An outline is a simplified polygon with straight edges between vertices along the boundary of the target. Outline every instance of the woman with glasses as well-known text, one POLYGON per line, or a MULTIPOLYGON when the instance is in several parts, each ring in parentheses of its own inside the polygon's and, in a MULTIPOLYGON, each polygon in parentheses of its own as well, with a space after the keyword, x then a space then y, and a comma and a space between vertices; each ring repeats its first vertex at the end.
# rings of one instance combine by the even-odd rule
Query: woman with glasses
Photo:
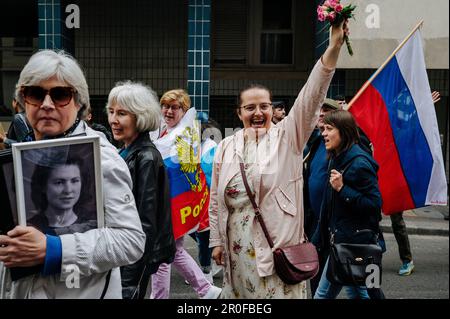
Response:
MULTIPOLYGON (((181 237, 176 240, 176 251, 173 263, 176 269, 192 287, 201 299, 215 299, 219 296, 221 289, 211 284, 199 266, 187 251, 183 248, 184 238, 181 237)), ((186 91, 181 89, 175 89, 164 93, 160 100, 161 108, 161 112, 164 122, 163 129, 160 130, 159 138, 161 138, 177 127, 179 123, 191 106, 191 101, 186 91)), ((151 298, 158 299, 169 299, 171 268, 171 264, 164 263, 160 265, 156 274, 152 275, 152 289, 151 298)))
POLYGON ((295 245, 305 240, 303 227, 302 170, 302 151, 317 121, 318 113, 326 94, 335 69, 344 35, 348 33, 347 21, 341 25, 332 27, 329 47, 314 67, 307 82, 299 94, 288 116, 275 125, 272 122, 273 111, 272 104, 272 95, 269 89, 261 85, 252 85, 242 90, 238 96, 237 113, 245 128, 224 139, 219 145, 216 151, 212 180, 209 211, 210 215, 210 245, 213 249, 212 255, 217 265, 224 265, 223 288, 221 298, 231 299, 236 298, 261 299, 270 298, 307 298, 305 281, 295 285, 285 284, 275 272, 272 251, 257 219, 246 189, 241 172, 241 163, 247 178, 250 191, 258 206, 275 248, 295 245))
POLYGON ((172 228, 169 183, 163 160, 160 153, 149 137, 149 132, 159 128, 161 115, 160 108, 156 94, 148 87, 142 84, 128 81, 118 83, 109 94, 106 110, 108 114, 108 121, 111 127, 114 139, 123 143, 119 153, 126 162, 131 174, 134 194, 143 229, 146 234, 146 245, 143 257, 137 263, 121 268, 123 299, 144 299, 151 274, 155 273, 162 262, 168 263, 172 262, 175 252, 175 243, 172 228))
MULTIPOLYGON (((120 266, 132 264, 141 258, 145 244, 145 237, 138 214, 131 189, 132 184, 128 168, 114 147, 103 137, 100 141, 101 165, 103 181, 104 199, 105 228, 93 229, 83 233, 66 234, 57 236, 44 233, 33 227, 17 226, 6 235, 0 235, 0 261, 7 267, 34 267, 40 269, 35 275, 22 278, 11 283, 4 277, 0 283, 0 298, 61 298, 78 299, 122 298, 120 266), (77 283, 78 288, 71 288, 75 279, 77 283)), ((80 135, 99 136, 97 132, 89 128, 87 124, 81 120, 89 103, 89 94, 86 79, 77 61, 66 53, 43 50, 34 54, 22 70, 16 88, 16 95, 20 103, 25 106, 27 119, 33 130, 30 137, 34 140, 50 139, 80 135)))

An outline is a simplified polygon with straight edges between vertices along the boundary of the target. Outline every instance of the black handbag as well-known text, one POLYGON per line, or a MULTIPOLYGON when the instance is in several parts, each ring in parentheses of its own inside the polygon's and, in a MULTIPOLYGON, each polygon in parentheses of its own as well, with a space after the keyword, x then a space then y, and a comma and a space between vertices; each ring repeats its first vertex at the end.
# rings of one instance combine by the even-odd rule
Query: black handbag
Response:
MULTIPOLYGON (((319 265, 318 256, 316 248, 312 243, 308 242, 306 237, 306 242, 297 244, 292 246, 276 248, 273 252, 274 265, 276 273, 284 283, 291 285, 297 284, 305 280, 308 280, 316 276, 319 270, 319 265)), ((255 216, 260 224, 271 249, 273 249, 274 245, 266 227, 265 223, 260 213, 259 208, 256 203, 253 194, 251 193, 245 173, 244 165, 241 161, 240 168, 244 185, 255 212, 255 216)))
MULTIPOLYGON (((331 283, 346 286, 366 286, 366 279, 372 272, 374 268, 378 267, 379 278, 379 282, 381 285, 382 263, 382 248, 376 243, 334 243, 334 233, 330 239, 331 247, 326 276, 331 283)), ((357 232, 372 232, 377 239, 377 236, 372 230, 366 229, 357 232)))
MULTIPOLYGON (((378 233, 370 229, 362 229, 355 232, 350 236, 344 236, 347 238, 346 242, 335 243, 335 237, 337 230, 330 236, 330 252, 326 276, 331 283, 346 286, 366 286, 366 279, 371 274, 374 269, 378 269, 379 279, 379 284, 381 284, 382 264, 382 249, 378 244, 378 233)), ((332 216, 334 205, 334 190, 332 190, 331 206, 330 210, 332 216)), ((342 176, 352 162, 351 162, 341 172, 342 176)))

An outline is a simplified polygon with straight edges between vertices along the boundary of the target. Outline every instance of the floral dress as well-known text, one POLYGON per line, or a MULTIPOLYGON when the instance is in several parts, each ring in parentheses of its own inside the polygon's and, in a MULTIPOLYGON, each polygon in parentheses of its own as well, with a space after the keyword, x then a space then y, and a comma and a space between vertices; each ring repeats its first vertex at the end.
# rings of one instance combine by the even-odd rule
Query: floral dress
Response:
MULTIPOLYGON (((265 277, 259 277, 256 266, 256 257, 253 238, 251 230, 253 223, 257 223, 252 205, 249 199, 243 183, 241 174, 237 173, 230 181, 225 190, 225 200, 229 213, 227 228, 229 253, 229 260, 225 261, 225 266, 231 275, 231 281, 224 275, 223 289, 220 298, 227 299, 245 298, 248 299, 268 299, 272 298, 281 299, 286 299, 295 298, 302 299, 306 298, 306 286, 305 282, 295 285, 287 285, 275 274, 265 277)), ((253 172, 256 168, 256 152, 244 152, 245 169, 251 191, 254 193, 254 189, 252 181, 253 172)), ((246 141, 245 149, 256 149, 248 145, 256 141, 246 141)))

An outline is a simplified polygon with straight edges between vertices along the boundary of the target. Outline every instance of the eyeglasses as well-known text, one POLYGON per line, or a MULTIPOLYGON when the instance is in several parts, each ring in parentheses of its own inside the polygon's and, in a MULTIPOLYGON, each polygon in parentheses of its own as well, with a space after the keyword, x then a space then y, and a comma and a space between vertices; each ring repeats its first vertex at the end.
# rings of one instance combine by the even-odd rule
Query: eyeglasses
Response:
POLYGON ((179 105, 170 105, 164 104, 160 106, 163 108, 161 109, 167 110, 171 109, 173 111, 177 111, 183 107, 179 105))
MULTIPOLYGON (((243 106, 239 107, 242 108, 247 112, 252 113, 256 111, 256 109, 258 106, 257 104, 251 104, 243 106)), ((270 103, 261 103, 259 105, 260 110, 264 112, 267 111, 272 108, 272 104, 270 103)))
POLYGON ((55 106, 59 107, 63 107, 69 104, 73 97, 75 90, 70 87, 61 87, 61 86, 50 88, 52 89, 47 90, 39 86, 24 86, 21 88, 21 92, 26 103, 28 103, 34 106, 41 106, 43 103, 48 93, 53 102, 55 106))

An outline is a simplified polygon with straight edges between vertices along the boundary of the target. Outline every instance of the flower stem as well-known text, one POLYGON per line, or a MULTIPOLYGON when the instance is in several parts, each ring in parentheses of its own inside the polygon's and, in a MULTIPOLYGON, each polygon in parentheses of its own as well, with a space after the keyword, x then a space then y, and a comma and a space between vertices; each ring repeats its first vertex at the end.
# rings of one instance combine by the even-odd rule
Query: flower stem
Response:
POLYGON ((349 55, 352 56, 353 56, 353 50, 348 36, 346 34, 344 37, 344 40, 346 44, 348 51, 349 55))

